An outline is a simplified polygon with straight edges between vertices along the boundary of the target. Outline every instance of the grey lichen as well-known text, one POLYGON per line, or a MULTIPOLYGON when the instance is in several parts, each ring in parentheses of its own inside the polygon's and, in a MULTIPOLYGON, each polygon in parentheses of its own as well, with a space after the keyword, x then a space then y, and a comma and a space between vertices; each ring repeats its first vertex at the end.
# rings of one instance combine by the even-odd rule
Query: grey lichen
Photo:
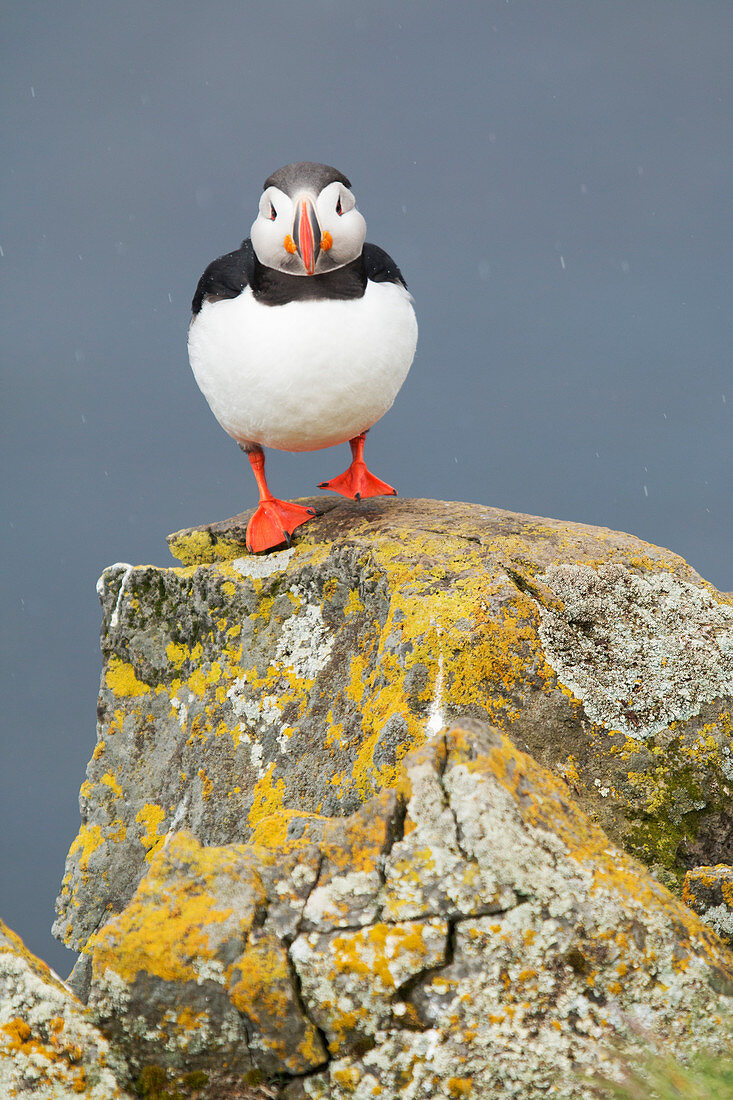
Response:
POLYGON ((582 702, 587 716, 594 722, 637 739, 647 739, 673 722, 684 721, 699 713, 704 704, 733 693, 733 608, 717 601, 705 590, 663 571, 640 576, 617 562, 597 566, 566 564, 550 566, 541 579, 565 607, 539 606, 542 622, 540 633, 547 659, 561 681, 582 702))
POLYGON ((19 938, 0 921, 0 1098, 21 1096, 30 1100, 63 1100, 82 1093, 91 1100, 131 1100, 115 1078, 125 1076, 126 1068, 118 1052, 114 1051, 92 1021, 88 1012, 67 987, 46 965, 30 953, 19 938))
POLYGON ((712 907, 705 912, 703 918, 714 930, 721 938, 725 937, 730 943, 733 939, 733 912, 730 907, 724 904, 712 907))

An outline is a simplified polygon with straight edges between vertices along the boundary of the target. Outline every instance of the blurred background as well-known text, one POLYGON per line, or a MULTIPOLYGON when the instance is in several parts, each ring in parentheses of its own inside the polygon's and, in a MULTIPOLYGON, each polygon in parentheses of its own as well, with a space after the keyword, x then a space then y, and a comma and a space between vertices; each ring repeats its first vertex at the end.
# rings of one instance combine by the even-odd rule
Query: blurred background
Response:
MULTIPOLYGON (((66 852, 79 825, 77 793, 95 742, 95 704, 100 666, 95 578, 112 561, 169 563, 167 532, 234 514, 257 500, 247 461, 214 420, 190 375, 185 348, 191 295, 206 264, 247 237, 265 176, 284 163, 307 158, 333 164, 350 176, 371 239, 395 257, 415 297, 421 337, 414 368, 393 409, 370 436, 370 465, 404 495, 454 499, 625 530, 677 552, 722 590, 733 589, 733 380, 731 376, 733 11, 730 0, 686 0, 405 2, 149 0, 18 0, 5 4, 1 80, 5 108, 0 265, 4 330, 2 732, 0 812, 2 917, 64 976, 74 957, 49 935, 66 852)), ((267 472, 276 495, 300 497, 347 466, 348 449, 300 456, 270 453, 267 472)))

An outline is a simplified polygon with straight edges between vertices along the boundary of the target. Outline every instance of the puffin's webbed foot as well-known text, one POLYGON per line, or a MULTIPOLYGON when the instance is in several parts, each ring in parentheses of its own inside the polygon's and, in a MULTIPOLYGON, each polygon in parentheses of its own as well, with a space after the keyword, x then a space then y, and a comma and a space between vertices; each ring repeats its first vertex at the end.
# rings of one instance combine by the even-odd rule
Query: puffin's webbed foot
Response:
POLYGON ((315 510, 275 498, 271 494, 267 485, 264 469, 265 463, 263 451, 258 447, 253 449, 242 446, 247 454, 258 486, 260 497, 258 507, 248 523, 246 534, 247 549, 254 554, 284 545, 290 546, 292 532, 299 526, 315 516, 315 510))
POLYGON ((274 498, 262 500, 247 526, 246 539, 247 549, 254 554, 284 545, 290 546, 292 533, 296 528, 314 517, 315 510, 274 498))
POLYGON ((354 463, 342 474, 328 481, 319 483, 319 488, 333 491, 357 501, 371 497, 383 495, 397 495, 397 490, 371 473, 363 461, 359 463, 354 463))
POLYGON ((328 481, 319 483, 319 488, 330 490, 358 501, 370 497, 385 495, 397 495, 397 490, 371 473, 366 466, 363 455, 366 432, 349 441, 352 453, 352 462, 348 469, 342 474, 328 481))

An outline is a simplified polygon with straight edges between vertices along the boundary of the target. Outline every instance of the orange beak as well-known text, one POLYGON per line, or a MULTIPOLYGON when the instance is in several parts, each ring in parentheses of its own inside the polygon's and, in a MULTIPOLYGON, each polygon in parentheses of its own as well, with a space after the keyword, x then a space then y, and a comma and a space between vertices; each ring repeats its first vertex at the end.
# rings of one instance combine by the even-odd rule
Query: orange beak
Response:
POLYGON ((321 244, 321 233, 315 209, 312 202, 308 199, 304 198, 299 200, 297 205, 292 234, 297 250, 301 257, 307 274, 313 276, 321 244))

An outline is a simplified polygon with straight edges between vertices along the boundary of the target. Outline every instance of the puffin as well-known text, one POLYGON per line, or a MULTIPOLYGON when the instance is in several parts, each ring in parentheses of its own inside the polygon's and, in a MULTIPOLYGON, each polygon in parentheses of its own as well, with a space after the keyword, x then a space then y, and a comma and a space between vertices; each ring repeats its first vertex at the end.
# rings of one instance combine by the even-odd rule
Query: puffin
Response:
POLYGON ((366 432, 390 409, 413 361, 417 342, 417 324, 412 298, 396 262, 381 248, 365 242, 366 226, 347 177, 333 167, 310 161, 284 166, 266 179, 250 235, 237 249, 214 260, 204 271, 193 298, 187 348, 194 377, 218 422, 248 456, 259 492, 259 503, 247 526, 246 541, 249 552, 258 553, 290 544, 293 531, 313 517, 315 510, 273 497, 266 481, 264 447, 293 452, 317 450, 349 442, 352 461, 345 472, 318 485, 357 501, 371 497, 396 494, 396 489, 370 472, 364 460, 366 432))

